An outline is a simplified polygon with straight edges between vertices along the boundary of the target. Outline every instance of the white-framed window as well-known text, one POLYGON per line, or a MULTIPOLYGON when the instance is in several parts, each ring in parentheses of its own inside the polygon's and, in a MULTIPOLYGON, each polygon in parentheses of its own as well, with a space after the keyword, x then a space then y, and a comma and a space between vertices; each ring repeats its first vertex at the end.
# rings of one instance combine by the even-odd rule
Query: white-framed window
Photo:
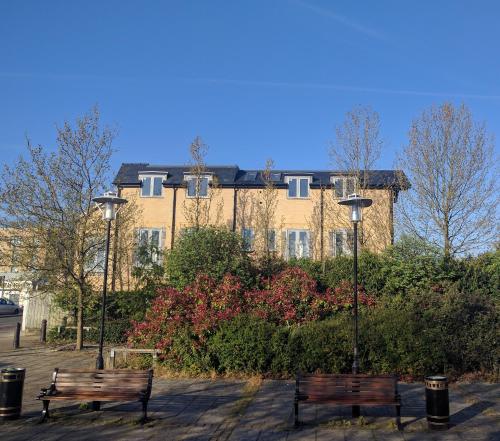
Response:
POLYGON ((331 177, 331 181, 334 186, 334 196, 339 199, 346 198, 355 192, 355 186, 356 178, 352 177, 339 177, 333 176, 335 177, 331 177))
POLYGON ((288 185, 288 198, 309 198, 309 188, 311 181, 311 177, 305 176, 286 176, 285 181, 288 185))
POLYGON ((165 232, 163 228, 140 228, 137 233, 138 235, 138 247, 141 252, 147 252, 149 257, 153 263, 160 263, 162 254, 161 251, 163 249, 165 232))
POLYGON ((208 194, 209 184, 213 178, 209 175, 196 176, 194 175, 188 175, 184 177, 187 184, 186 193, 187 198, 193 198, 197 197, 204 198, 208 198, 208 194))
POLYGON ((254 230, 251 228, 243 228, 242 231, 242 236, 243 240, 244 248, 247 251, 252 251, 254 246, 254 230))
POLYGON ((309 230, 287 230, 287 258, 301 258, 310 257, 310 234, 309 230))
POLYGON ((141 197, 161 197, 162 193, 163 183, 166 178, 166 175, 157 175, 140 175, 139 178, 141 182, 141 191, 140 193, 141 197))
POLYGON ((343 255, 351 255, 353 251, 354 237, 353 230, 349 229, 337 229, 339 230, 330 231, 330 256, 335 257, 343 255))

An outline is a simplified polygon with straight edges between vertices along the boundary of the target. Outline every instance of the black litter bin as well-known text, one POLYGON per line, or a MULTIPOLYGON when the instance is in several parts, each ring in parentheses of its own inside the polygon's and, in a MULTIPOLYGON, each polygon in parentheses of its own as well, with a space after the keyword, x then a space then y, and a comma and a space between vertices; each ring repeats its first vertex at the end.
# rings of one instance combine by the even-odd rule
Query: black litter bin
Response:
POLYGON ((0 419, 4 420, 15 419, 19 417, 21 412, 23 389, 25 374, 25 368, 5 368, 0 370, 0 419))
POLYGON ((425 377, 426 397, 426 404, 428 427, 432 430, 447 430, 449 423, 449 403, 448 384, 447 377, 441 376, 430 376, 425 377))

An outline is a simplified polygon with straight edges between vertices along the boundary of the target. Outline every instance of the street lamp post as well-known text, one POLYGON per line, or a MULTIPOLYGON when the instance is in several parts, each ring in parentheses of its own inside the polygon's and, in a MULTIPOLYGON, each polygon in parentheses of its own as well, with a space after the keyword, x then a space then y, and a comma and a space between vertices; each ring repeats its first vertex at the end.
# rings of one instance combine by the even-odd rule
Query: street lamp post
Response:
POLYGON ((104 196, 93 198, 103 215, 103 219, 107 222, 106 243, 104 265, 104 275, 102 295, 101 318, 99 346, 99 352, 96 361, 96 369, 104 369, 103 350, 104 335, 105 315, 107 288, 108 264, 110 241, 111 222, 116 219, 116 215, 118 211, 117 207, 127 202, 126 199, 118 197, 116 193, 110 191, 104 193, 104 196))
MULTIPOLYGON (((338 202, 341 205, 345 205, 350 207, 350 216, 353 223, 353 242, 353 273, 354 315, 354 326, 355 330, 354 335, 354 358, 352 368, 352 374, 359 374, 358 331, 358 255, 357 251, 358 243, 358 223, 362 221, 362 208, 371 206, 372 200, 368 198, 364 198, 356 194, 350 194, 347 199, 344 199, 338 202)), ((352 406, 352 417, 359 417, 360 413, 360 406, 352 406)))

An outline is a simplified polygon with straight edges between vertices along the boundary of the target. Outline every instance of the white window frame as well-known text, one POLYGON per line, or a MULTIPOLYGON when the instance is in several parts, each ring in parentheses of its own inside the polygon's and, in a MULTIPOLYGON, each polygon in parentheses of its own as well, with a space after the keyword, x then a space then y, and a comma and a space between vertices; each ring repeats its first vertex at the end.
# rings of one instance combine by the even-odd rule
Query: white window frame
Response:
POLYGON ((348 181, 353 181, 353 193, 356 192, 356 178, 351 176, 331 176, 330 180, 333 185, 334 185, 333 192, 333 197, 336 199, 343 199, 348 198, 349 194, 347 190, 348 186, 347 185, 348 181), (337 196, 335 187, 337 181, 342 181, 343 185, 343 187, 342 196, 337 196))
POLYGON ((140 197, 147 198, 159 198, 163 197, 163 184, 167 178, 167 174, 151 173, 152 174, 147 173, 143 174, 139 174, 139 179, 141 182, 140 197), (157 177, 162 179, 161 191, 161 195, 154 195, 154 182, 157 177), (150 179, 150 188, 149 195, 143 194, 143 181, 148 178, 150 179))
POLYGON ((297 191, 296 196, 290 196, 289 193, 289 188, 287 188, 287 198, 290 199, 309 199, 310 197, 310 186, 312 181, 312 177, 310 176, 294 175, 288 175, 290 176, 285 176, 285 183, 289 185, 290 181, 292 180, 296 180, 297 182, 296 193, 297 191), (300 183, 301 179, 304 179, 308 181, 307 192, 307 196, 300 196, 300 183))
POLYGON ((310 258, 311 248, 311 235, 310 230, 304 229, 286 229, 286 255, 288 259, 293 258, 310 258), (307 253, 305 256, 303 250, 299 253, 300 241, 299 242, 300 234, 306 232, 307 242, 307 253), (290 234, 294 232, 296 236, 295 247, 295 255, 290 255, 290 234))
POLYGON ((188 186, 186 185, 185 197, 189 199, 193 199, 197 198, 206 199, 210 197, 209 195, 210 189, 210 185, 213 180, 213 176, 210 174, 202 174, 198 176, 198 175, 189 174, 184 176, 184 180, 187 184, 189 180, 202 179, 206 178, 208 180, 207 185, 207 195, 203 196, 199 195, 195 195, 191 196, 188 193, 188 186))
POLYGON ((354 234, 352 229, 343 228, 341 229, 330 230, 330 242, 331 246, 330 253, 331 257, 337 257, 342 255, 345 256, 350 256, 353 254, 353 250, 349 247, 348 238, 348 234, 350 233, 354 234), (337 254, 336 236, 340 233, 342 234, 342 254, 337 254))
POLYGON ((147 240, 148 241, 147 245, 150 246, 151 242, 152 233, 157 231, 159 236, 158 243, 158 252, 151 256, 152 263, 161 263, 162 257, 162 251, 164 247, 164 240, 163 236, 164 230, 163 228, 151 227, 142 227, 137 230, 137 246, 140 247, 141 245, 141 237, 143 232, 147 232, 148 237, 147 240))

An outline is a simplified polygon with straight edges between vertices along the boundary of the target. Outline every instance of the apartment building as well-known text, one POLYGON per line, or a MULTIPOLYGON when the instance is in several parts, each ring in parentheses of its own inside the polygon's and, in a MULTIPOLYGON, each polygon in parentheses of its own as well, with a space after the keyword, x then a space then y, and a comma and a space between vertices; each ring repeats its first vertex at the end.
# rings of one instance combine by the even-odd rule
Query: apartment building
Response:
POLYGON ((373 199, 372 207, 365 209, 360 238, 360 245, 372 251, 381 251, 394 241, 394 207, 400 191, 408 188, 409 184, 403 173, 393 170, 374 170, 362 174, 362 180, 338 171, 298 170, 243 170, 236 166, 208 166, 196 171, 189 166, 159 165, 144 163, 123 163, 113 182, 121 196, 133 202, 138 209, 134 221, 134 228, 141 243, 153 245, 161 249, 170 249, 183 230, 194 227, 194 216, 201 225, 212 224, 224 226, 242 235, 249 252, 255 251, 265 223, 267 237, 260 240, 268 250, 288 258, 308 257, 318 259, 350 253, 352 246, 352 225, 349 221, 347 208, 339 205, 338 201, 355 191, 373 199))

